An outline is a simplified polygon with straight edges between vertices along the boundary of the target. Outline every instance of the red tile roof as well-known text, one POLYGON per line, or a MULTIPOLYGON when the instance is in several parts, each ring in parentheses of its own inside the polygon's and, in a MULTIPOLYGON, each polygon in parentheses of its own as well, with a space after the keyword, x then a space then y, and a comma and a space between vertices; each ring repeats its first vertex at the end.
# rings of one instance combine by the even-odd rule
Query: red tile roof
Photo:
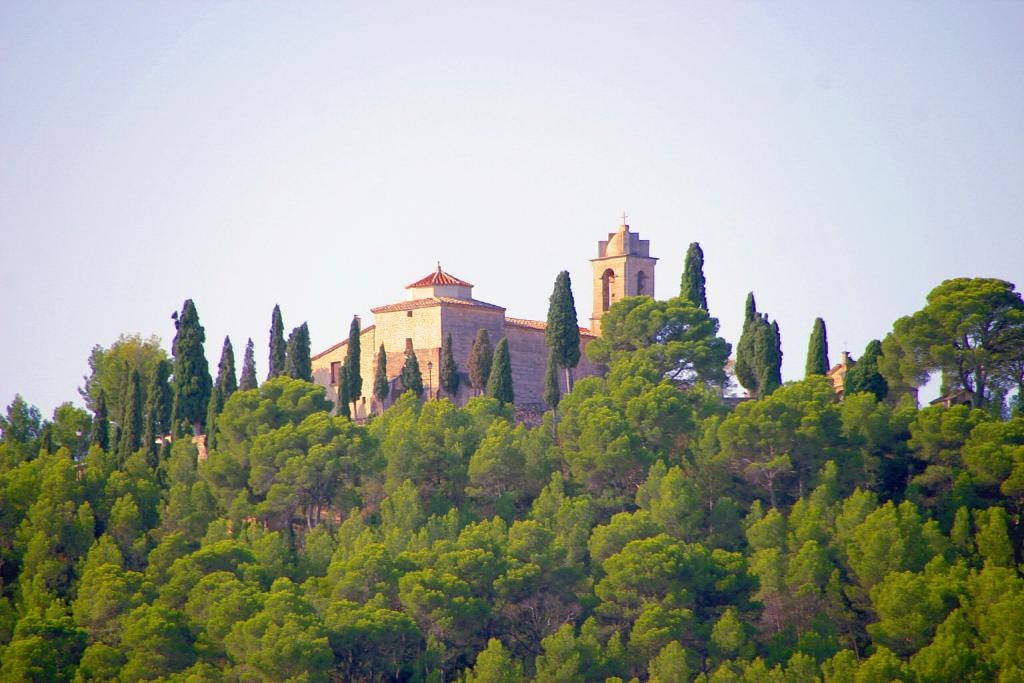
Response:
MULTIPOLYGON (((517 327, 521 327, 538 330, 546 330, 546 322, 524 319, 505 317, 505 325, 517 327)), ((581 335, 595 337, 588 328, 579 327, 581 335)))
POLYGON ((424 298, 403 301, 370 309, 373 314, 416 309, 430 307, 445 304, 481 308, 499 310, 504 310, 504 308, 496 305, 473 299, 463 299, 451 297, 428 297, 424 298))
POLYGON ((439 264, 436 271, 413 283, 406 286, 406 289, 436 285, 448 285, 468 287, 473 287, 473 285, 467 282, 442 271, 439 264))

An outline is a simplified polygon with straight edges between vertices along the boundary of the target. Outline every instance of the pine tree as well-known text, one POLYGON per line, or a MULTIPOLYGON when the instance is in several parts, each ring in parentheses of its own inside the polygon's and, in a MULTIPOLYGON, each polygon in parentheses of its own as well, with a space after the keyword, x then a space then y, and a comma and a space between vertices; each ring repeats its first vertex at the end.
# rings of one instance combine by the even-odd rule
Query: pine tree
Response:
POLYGON ((120 461, 125 462, 131 454, 140 448, 143 428, 141 379, 138 370, 132 369, 130 375, 126 394, 124 394, 124 414, 118 452, 120 461))
POLYGON ((872 392, 878 400, 884 399, 888 394, 889 387, 887 382, 880 372, 878 366, 878 361, 882 354, 882 348, 880 340, 872 340, 867 346, 862 356, 847 372, 844 378, 844 394, 849 395, 860 392, 872 392))
POLYGON ((252 339, 249 338, 246 345, 242 369, 238 388, 242 391, 248 391, 258 388, 254 359, 254 347, 252 339))
POLYGON ((270 330, 270 339, 269 346, 270 350, 269 359, 269 370, 267 379, 271 379, 284 373, 285 369, 286 355, 286 345, 284 337, 284 328, 282 316, 279 305, 275 305, 272 315, 272 324, 270 330))
POLYGON ((514 403, 514 397, 511 364, 507 338, 502 338, 498 343, 495 349, 491 371, 487 386, 487 396, 498 399, 501 403, 514 403))
POLYGON ((205 332, 199 321, 199 317, 193 302, 190 298, 185 303, 181 314, 176 321, 177 331, 173 345, 174 367, 174 382, 173 421, 177 423, 183 421, 191 424, 196 435, 200 434, 202 422, 205 418, 212 385, 212 381, 203 348, 205 332))
POLYGON ((387 368, 386 352, 383 344, 381 344, 377 355, 373 391, 373 395, 380 404, 382 410, 390 391, 390 385, 388 381, 387 368))
POLYGON ((690 244, 686 254, 684 272, 682 276, 680 296, 689 301, 696 307, 708 311, 703 268, 704 262, 703 253, 699 243, 695 242, 690 244))
POLYGON ((289 336, 286 347, 285 375, 292 378, 312 382, 310 340, 307 323, 293 329, 289 336))
POLYGON ((147 390, 144 419, 143 443, 149 457, 150 466, 156 466, 159 449, 156 440, 165 436, 171 432, 171 417, 172 399, 170 386, 168 381, 170 373, 170 364, 165 360, 160 360, 152 372, 147 390))
POLYGON ((827 335, 825 323, 819 316, 814 323, 809 341, 805 371, 805 376, 809 377, 815 375, 825 375, 829 369, 827 335))
POLYGON ((96 445, 105 451, 109 448, 109 440, 110 424, 107 412, 107 408, 105 392, 100 388, 97 399, 96 408, 92 425, 92 432, 90 438, 90 445, 96 445))
POLYGON ((569 271, 561 271, 556 278, 553 291, 550 297, 545 335, 547 345, 552 352, 559 367, 565 370, 567 388, 572 389, 572 368, 577 367, 580 357, 580 333, 571 286, 569 271))
POLYGON ((221 407, 238 388, 236 377, 235 364, 233 348, 229 336, 226 336, 222 347, 222 352, 218 367, 218 373, 216 381, 216 386, 219 391, 220 403, 221 407))
POLYGON ((361 374, 360 321, 359 316, 354 316, 350 326, 344 366, 351 369, 347 375, 348 387, 348 394, 351 402, 357 401, 362 394, 362 378, 361 374))
POLYGON ((340 416, 351 417, 351 412, 350 405, 352 401, 349 388, 351 385, 349 375, 349 367, 344 365, 339 368, 338 387, 338 394, 336 404, 336 414, 340 416))
POLYGON ((479 395, 485 390, 490 376, 493 357, 493 350, 486 328, 480 328, 470 350, 469 369, 470 382, 479 395))
POLYGON ((422 377, 417 357, 413 349, 408 349, 406 352, 405 362, 401 371, 401 380, 406 390, 411 390, 416 396, 421 397, 424 391, 422 377))
POLYGON ((736 348, 734 371, 738 381, 748 392, 752 396, 756 396, 758 392, 758 374, 755 356, 755 345, 759 332, 761 320, 757 313, 753 292, 749 292, 746 300, 743 330, 736 348))
POLYGON ((454 398, 457 394, 460 379, 458 373, 458 369, 453 352, 453 343, 451 333, 447 333, 442 344, 440 365, 439 372, 439 383, 442 389, 450 396, 454 398))

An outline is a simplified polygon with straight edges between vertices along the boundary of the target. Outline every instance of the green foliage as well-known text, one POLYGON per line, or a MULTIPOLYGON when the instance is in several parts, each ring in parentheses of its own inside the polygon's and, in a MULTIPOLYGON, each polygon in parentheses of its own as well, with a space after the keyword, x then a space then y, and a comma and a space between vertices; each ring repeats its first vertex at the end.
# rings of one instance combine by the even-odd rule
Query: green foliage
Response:
POLYGON ((415 351, 411 348, 406 351, 405 361, 400 373, 402 384, 405 389, 412 392, 416 397, 421 397, 424 391, 421 371, 415 351))
POLYGON ((867 346, 863 354, 853 367, 848 370, 844 378, 844 391, 846 395, 864 392, 873 394, 878 401, 884 399, 888 393, 888 384, 878 368, 882 353, 881 341, 873 340, 867 346))
POLYGON ((108 415, 118 417, 123 413, 122 394, 131 370, 137 370, 142 378, 150 378, 157 364, 168 359, 166 352, 160 347, 160 338, 153 336, 144 339, 137 335, 122 335, 107 349, 98 345, 93 348, 88 361, 90 372, 83 387, 79 391, 88 408, 96 412, 101 391, 105 396, 108 415))
POLYGON ((150 457, 150 463, 155 464, 156 457, 158 450, 156 440, 171 434, 172 391, 168 381, 171 370, 170 363, 162 360, 157 364, 150 379, 146 395, 146 403, 143 415, 144 423, 142 443, 150 457))
POLYGON ((890 385, 922 386, 931 372, 942 371, 947 390, 964 389, 972 393, 981 404, 989 400, 991 391, 1001 385, 1020 380, 1013 370, 1024 353, 1024 302, 1012 283, 991 278, 957 278, 945 281, 928 294, 926 306, 912 315, 898 319, 882 345, 883 355, 878 367, 890 385))
POLYGON ((286 346, 286 356, 283 374, 294 379, 298 379, 308 382, 312 382, 311 356, 309 331, 306 322, 293 329, 288 338, 286 346))
POLYGON ((511 360, 508 348, 508 338, 502 338, 498 343, 495 350, 490 374, 487 384, 487 396, 506 404, 512 404, 514 400, 511 360))
POLYGON ((257 388, 258 384, 256 374, 254 356, 254 347, 252 339, 248 338, 246 345, 242 369, 239 381, 238 389, 242 391, 249 391, 257 388))
POLYGON ((183 421, 192 424, 196 434, 205 419, 212 383, 203 347, 205 336, 204 328, 200 325, 197 311, 191 299, 185 301, 182 312, 175 321, 177 332, 173 345, 174 366, 172 422, 183 421))
POLYGON ((373 395, 380 403, 383 408, 384 401, 388 398, 390 391, 390 384, 388 378, 386 358, 386 352, 382 342, 376 358, 374 377, 373 395))
POLYGON ((829 370, 827 334, 825 324, 821 317, 815 319, 809 340, 805 372, 805 376, 818 375, 825 375, 829 370))
POLYGON ((442 343, 440 368, 439 369, 439 383, 442 389, 450 396, 455 397, 458 391, 460 380, 458 373, 458 367, 454 358, 452 337, 450 331, 445 337, 442 343))
POLYGON ((234 351, 229 336, 225 336, 220 359, 218 366, 218 374, 215 382, 215 386, 218 390, 222 401, 226 401, 238 388, 238 384, 236 379, 234 351))
POLYGON ((354 316, 350 326, 344 364, 349 370, 346 380, 347 392, 350 401, 357 401, 362 394, 362 388, 361 363, 360 359, 361 351, 360 341, 361 337, 360 326, 360 320, 358 316, 354 316))
POLYGON ((695 242, 689 245, 685 258, 683 275, 681 279, 680 298, 687 300, 694 306, 708 312, 708 307, 705 288, 706 284, 703 271, 704 261, 704 255, 699 243, 695 242))
POLYGON ((543 397, 546 404, 556 410, 561 398, 561 391, 558 374, 558 365, 553 352, 549 353, 545 376, 544 393, 543 397))
POLYGON ((275 304, 272 314, 272 318, 269 341, 268 380, 272 379, 285 373, 286 353, 286 343, 284 337, 284 327, 280 306, 275 304))
POLYGON ((490 375, 493 358, 493 350, 488 333, 485 328, 480 328, 471 346, 469 364, 469 376, 472 387, 480 394, 486 389, 490 375))
POLYGON ((561 271, 556 278, 553 290, 549 300, 545 337, 551 356, 557 365, 566 370, 567 386, 572 387, 571 370, 578 364, 580 357, 580 334, 570 278, 568 271, 561 271))
MULTIPOLYGON (((96 407, 94 415, 90 437, 90 445, 95 445, 104 450, 109 449, 110 423, 107 410, 107 405, 104 391, 100 389, 97 396, 96 407)), ((8 429, 4 427, 5 440, 8 429)))

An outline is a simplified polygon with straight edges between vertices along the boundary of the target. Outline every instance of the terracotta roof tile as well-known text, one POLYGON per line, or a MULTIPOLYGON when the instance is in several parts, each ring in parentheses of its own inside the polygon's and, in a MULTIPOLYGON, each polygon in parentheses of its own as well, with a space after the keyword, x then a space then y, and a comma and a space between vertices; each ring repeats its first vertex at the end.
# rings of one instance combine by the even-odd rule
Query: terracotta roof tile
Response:
POLYGON ((425 308, 445 304, 481 308, 499 310, 504 310, 503 307, 473 299, 462 299, 451 297, 428 297, 424 298, 399 302, 370 309, 373 314, 425 308))
POLYGON ((441 270, 439 265, 437 270, 415 282, 406 286, 406 289, 412 288, 425 287, 435 285, 450 285, 468 287, 473 287, 473 285, 465 281, 455 277, 441 270))
MULTIPOLYGON (((505 325, 540 330, 546 330, 546 322, 508 317, 505 317, 505 325)), ((593 337, 594 336, 588 328, 579 327, 581 335, 593 337)))

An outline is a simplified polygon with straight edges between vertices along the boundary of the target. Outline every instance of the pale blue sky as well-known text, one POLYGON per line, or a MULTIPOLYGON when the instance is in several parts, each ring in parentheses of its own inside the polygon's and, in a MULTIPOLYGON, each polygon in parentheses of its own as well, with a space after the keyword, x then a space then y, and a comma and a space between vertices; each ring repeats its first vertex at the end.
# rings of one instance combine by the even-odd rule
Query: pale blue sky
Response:
POLYGON ((208 358, 215 367, 224 334, 231 334, 239 359, 247 336, 254 337, 262 380, 271 308, 281 304, 287 329, 308 320, 315 352, 345 336, 351 315, 403 297, 402 286, 430 271, 438 258, 449 272, 475 283, 478 298, 506 306, 510 315, 543 319, 554 276, 562 268, 571 270, 581 323, 590 316, 590 258, 623 209, 659 258, 657 295, 675 294, 687 243, 699 240, 705 252, 710 306, 729 342, 737 342, 746 291, 782 326, 785 379, 801 377, 813 317, 826 318, 833 361, 844 346, 858 356, 869 339, 884 336, 895 318, 920 308, 928 291, 946 277, 989 276, 1024 283, 1024 3, 867 2, 841 3, 518 2, 509 3, 196 3, 2 2, 0 14, 0 399, 5 406, 18 391, 48 414, 62 400, 76 399, 90 348, 130 331, 173 338, 170 313, 193 297, 206 330, 208 358))

